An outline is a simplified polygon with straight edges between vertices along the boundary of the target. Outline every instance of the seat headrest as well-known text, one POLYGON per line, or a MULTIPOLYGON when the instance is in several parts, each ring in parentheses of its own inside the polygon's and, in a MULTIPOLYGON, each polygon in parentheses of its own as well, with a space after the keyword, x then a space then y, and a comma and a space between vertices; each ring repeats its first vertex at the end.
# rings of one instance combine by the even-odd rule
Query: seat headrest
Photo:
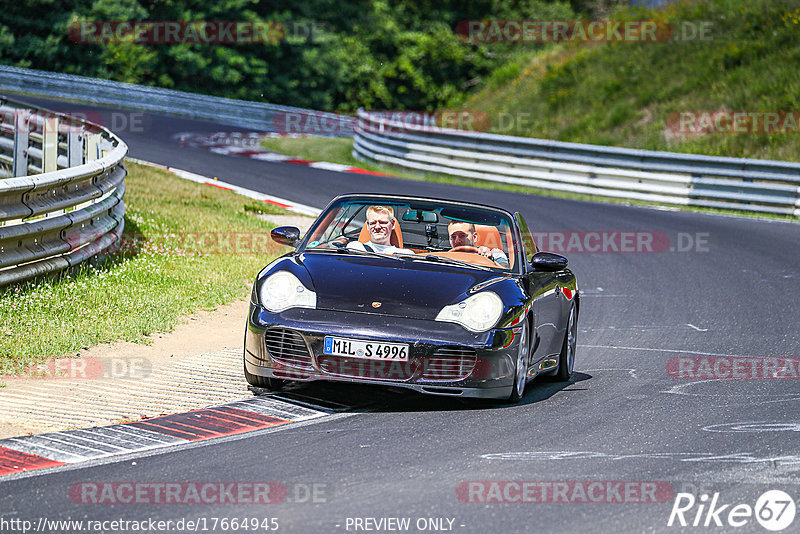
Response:
POLYGON ((496 248, 502 250, 504 249, 499 230, 496 227, 488 225, 475 225, 477 236, 476 246, 485 246, 493 249, 496 248))
POLYGON ((510 265, 513 269, 514 263, 514 254, 512 237, 510 232, 504 232, 506 240, 506 247, 503 246, 503 241, 499 230, 497 227, 489 225, 475 225, 477 236, 476 246, 485 246, 492 249, 496 248, 505 251, 508 257, 510 265))
MULTIPOLYGON (((403 248, 403 243, 402 232, 399 223, 395 217, 394 222, 395 222, 393 231, 390 240, 391 245, 399 248, 403 248)), ((365 243, 370 241, 370 236, 368 228, 366 221, 363 226, 359 235, 358 242, 365 243)))

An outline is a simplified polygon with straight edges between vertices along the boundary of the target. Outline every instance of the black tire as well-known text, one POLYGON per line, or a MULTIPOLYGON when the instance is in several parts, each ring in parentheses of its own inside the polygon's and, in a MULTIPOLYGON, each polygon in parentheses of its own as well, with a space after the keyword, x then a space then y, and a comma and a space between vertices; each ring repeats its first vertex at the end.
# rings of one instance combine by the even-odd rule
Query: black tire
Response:
POLYGON ((245 364, 244 371, 245 379, 252 386, 275 391, 282 389, 286 384, 285 380, 278 379, 256 375, 249 373, 245 364))
POLYGON ((508 403, 518 403, 524 394, 525 388, 527 384, 527 367, 529 362, 530 342, 530 335, 528 327, 527 318, 523 325, 520 342, 520 347, 515 364, 515 368, 514 379, 512 385, 512 390, 508 398, 508 403), (521 372, 523 376, 519 376, 521 372))
POLYGON ((572 374, 574 367, 577 331, 577 313, 576 306, 573 304, 570 309, 570 313, 559 359, 558 368, 557 372, 553 376, 553 380, 558 381, 568 381, 572 374))

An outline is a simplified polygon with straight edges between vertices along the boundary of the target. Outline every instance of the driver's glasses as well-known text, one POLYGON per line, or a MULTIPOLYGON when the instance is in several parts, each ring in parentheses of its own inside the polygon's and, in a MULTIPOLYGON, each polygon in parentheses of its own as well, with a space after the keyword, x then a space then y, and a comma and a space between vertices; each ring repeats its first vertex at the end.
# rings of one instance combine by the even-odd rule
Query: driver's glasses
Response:
POLYGON ((375 220, 368 220, 367 223, 370 226, 387 226, 389 225, 391 221, 389 220, 383 220, 377 219, 375 220))
POLYGON ((450 234, 450 239, 454 241, 465 241, 469 239, 470 235, 465 232, 457 231, 450 234))

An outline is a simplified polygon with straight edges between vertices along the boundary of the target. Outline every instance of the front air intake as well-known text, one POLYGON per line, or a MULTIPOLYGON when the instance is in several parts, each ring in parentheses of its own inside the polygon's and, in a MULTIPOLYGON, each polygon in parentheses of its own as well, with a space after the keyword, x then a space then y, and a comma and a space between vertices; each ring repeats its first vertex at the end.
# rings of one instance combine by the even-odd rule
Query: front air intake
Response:
POLYGON ((308 348, 303 338, 298 332, 283 328, 275 328, 266 331, 265 336, 266 348, 271 358, 276 362, 284 366, 292 368, 313 371, 312 358, 308 348))
POLYGON ((424 360, 424 368, 420 380, 428 382, 433 381, 456 381, 464 379, 471 374, 475 366, 477 359, 476 350, 465 347, 444 347, 436 350, 432 356, 424 360))

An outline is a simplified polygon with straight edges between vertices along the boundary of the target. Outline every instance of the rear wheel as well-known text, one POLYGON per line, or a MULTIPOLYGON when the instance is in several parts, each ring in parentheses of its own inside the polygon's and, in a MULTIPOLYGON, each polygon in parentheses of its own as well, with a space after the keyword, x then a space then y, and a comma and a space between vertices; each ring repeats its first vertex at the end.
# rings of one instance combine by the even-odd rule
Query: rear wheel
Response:
POLYGON ((286 384, 285 380, 278 379, 256 375, 249 373, 245 364, 244 373, 246 381, 251 385, 257 387, 276 391, 282 389, 286 384))
POLYGON ((508 399, 509 403, 515 403, 519 402, 523 395, 527 382, 527 373, 529 346, 529 341, 528 324, 526 319, 523 323, 522 330, 520 336, 519 349, 515 365, 515 370, 514 379, 512 387, 512 391, 508 399))
POLYGON ((561 352, 559 359, 558 370, 553 379, 559 381, 566 381, 570 378, 574 368, 574 364, 576 348, 577 325, 576 310, 575 304, 570 309, 569 317, 561 352))

